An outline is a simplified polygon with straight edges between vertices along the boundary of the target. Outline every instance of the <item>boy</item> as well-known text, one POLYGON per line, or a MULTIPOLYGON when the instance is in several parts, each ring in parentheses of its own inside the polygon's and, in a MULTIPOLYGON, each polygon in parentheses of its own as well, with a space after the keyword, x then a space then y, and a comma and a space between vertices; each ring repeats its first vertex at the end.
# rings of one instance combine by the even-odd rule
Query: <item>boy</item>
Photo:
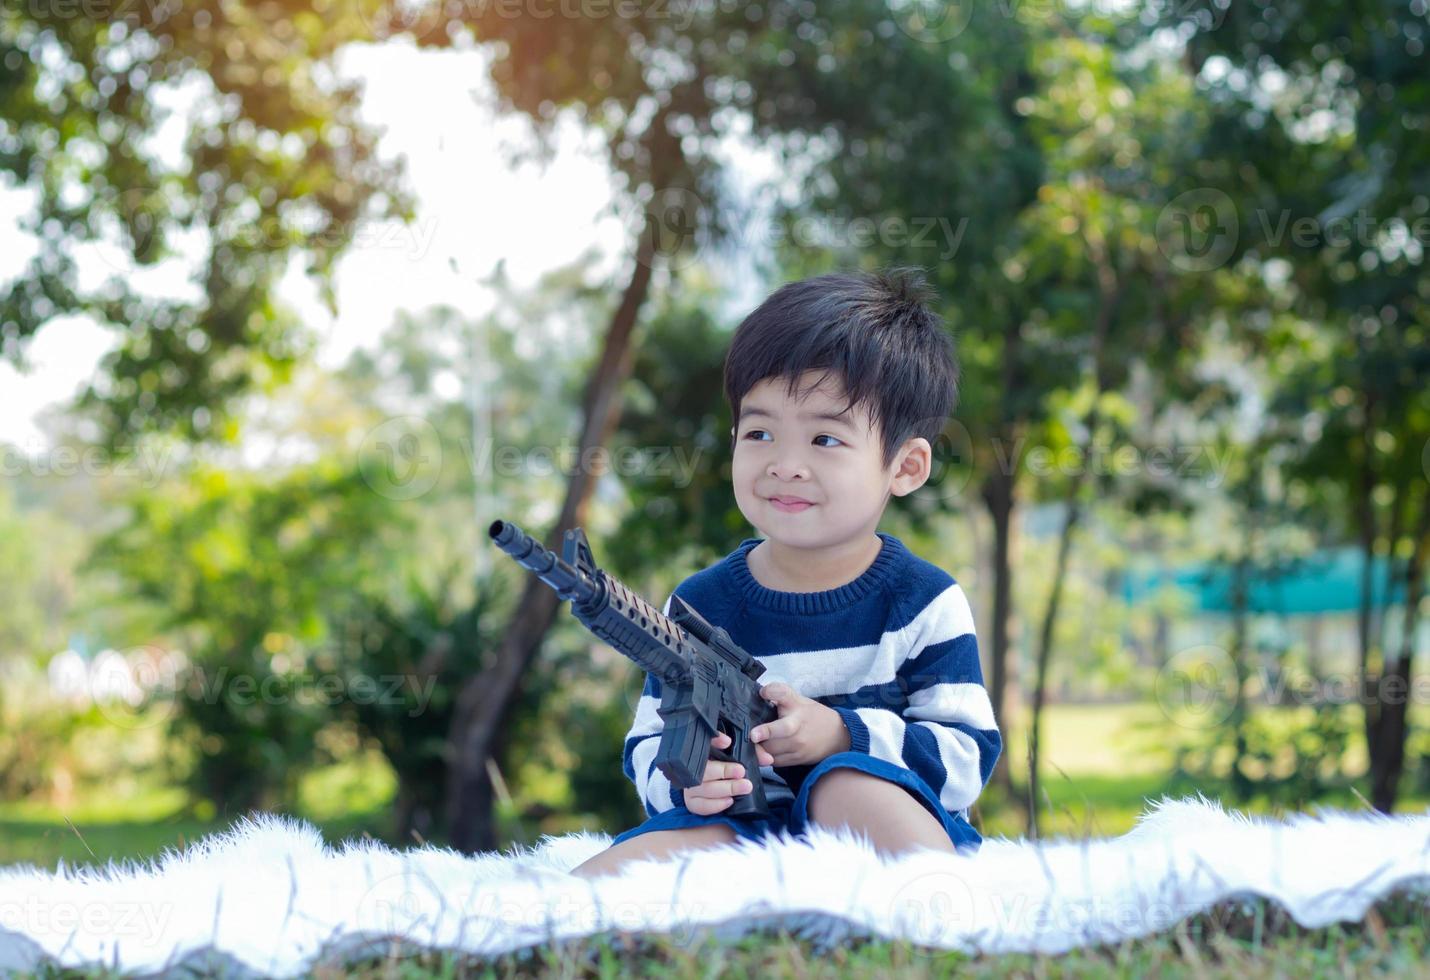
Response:
MULTIPOLYGON (((648 675, 624 749, 624 774, 633 781, 650 818, 572 872, 586 876, 612 873, 625 863, 787 830, 797 837, 810 822, 865 834, 880 853, 979 846, 982 838, 967 821, 967 809, 986 784, 1002 744, 985 688, 969 605, 955 579, 876 528, 890 496, 911 494, 929 478, 932 445, 956 402, 958 368, 952 344, 926 303, 928 293, 917 270, 892 270, 883 274, 830 274, 782 286, 737 328, 725 362, 725 389, 735 422, 732 478, 737 506, 764 539, 747 539, 724 560, 682 581, 674 592, 768 668, 761 694, 778 708, 778 719, 751 731, 761 766, 757 775, 733 763, 708 761, 703 784, 678 791, 653 764, 662 727, 660 682, 648 675), (772 817, 765 821, 721 815, 756 776, 763 779, 772 817)), ((728 749, 730 737, 720 732, 711 744, 728 749)))

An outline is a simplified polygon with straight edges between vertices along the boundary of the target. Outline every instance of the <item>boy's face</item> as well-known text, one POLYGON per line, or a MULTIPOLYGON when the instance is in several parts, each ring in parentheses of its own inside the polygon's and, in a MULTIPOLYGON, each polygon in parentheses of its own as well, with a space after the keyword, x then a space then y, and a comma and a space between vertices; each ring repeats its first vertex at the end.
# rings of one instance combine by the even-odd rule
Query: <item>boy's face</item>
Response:
MULTIPOLYGON (((882 444, 863 404, 839 418, 819 417, 837 415, 845 402, 842 384, 833 374, 801 401, 788 397, 785 378, 766 379, 753 386, 743 399, 734 433, 732 476, 737 504, 748 521, 772 542, 793 548, 814 549, 833 547, 873 535, 891 493, 901 496, 918 488, 928 477, 932 449, 924 438, 909 439, 887 468, 882 465, 882 444), (782 497, 810 502, 804 506, 780 506, 782 497)), ((800 391, 820 377, 820 372, 806 372, 800 379, 800 391)))

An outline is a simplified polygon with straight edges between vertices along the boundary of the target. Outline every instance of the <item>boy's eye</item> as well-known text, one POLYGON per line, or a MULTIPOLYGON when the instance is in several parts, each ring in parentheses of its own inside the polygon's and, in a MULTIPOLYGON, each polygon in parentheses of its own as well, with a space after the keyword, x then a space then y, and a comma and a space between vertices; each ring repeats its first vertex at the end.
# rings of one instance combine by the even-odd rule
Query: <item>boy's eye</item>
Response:
POLYGON ((748 440, 754 436, 765 434, 764 430, 752 429, 745 434, 744 438, 748 440))
POLYGON ((827 434, 822 434, 815 437, 817 439, 830 439, 837 443, 842 442, 838 438, 827 434))

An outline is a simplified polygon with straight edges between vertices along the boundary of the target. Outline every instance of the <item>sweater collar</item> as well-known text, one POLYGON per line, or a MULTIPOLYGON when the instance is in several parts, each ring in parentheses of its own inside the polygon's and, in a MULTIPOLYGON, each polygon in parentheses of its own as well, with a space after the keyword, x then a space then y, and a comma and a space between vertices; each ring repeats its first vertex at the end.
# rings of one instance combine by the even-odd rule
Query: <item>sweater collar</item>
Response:
POLYGON ((747 538, 724 560, 728 573, 732 576, 739 592, 750 604, 781 612, 797 614, 814 614, 835 611, 853 604, 879 588, 885 583, 906 552, 904 545, 897 537, 883 532, 875 532, 884 544, 871 566, 853 580, 833 589, 814 592, 787 592, 770 589, 760 584, 749 570, 747 559, 748 553, 764 539, 747 538))

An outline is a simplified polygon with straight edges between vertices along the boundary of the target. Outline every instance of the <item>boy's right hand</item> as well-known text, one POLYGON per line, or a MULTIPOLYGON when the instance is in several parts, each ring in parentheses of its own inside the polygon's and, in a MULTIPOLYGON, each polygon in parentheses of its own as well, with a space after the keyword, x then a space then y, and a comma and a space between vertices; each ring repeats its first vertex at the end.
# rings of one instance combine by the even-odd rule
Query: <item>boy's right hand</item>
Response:
MULTIPOLYGON (((685 805, 692 814, 707 815, 719 812, 733 804, 733 795, 750 793, 753 789, 751 781, 745 777, 744 767, 738 763, 712 760, 707 760, 703 783, 697 786, 689 787, 683 790, 685 805)), ((731 743, 730 737, 724 731, 711 738, 712 747, 727 749, 731 743)))

